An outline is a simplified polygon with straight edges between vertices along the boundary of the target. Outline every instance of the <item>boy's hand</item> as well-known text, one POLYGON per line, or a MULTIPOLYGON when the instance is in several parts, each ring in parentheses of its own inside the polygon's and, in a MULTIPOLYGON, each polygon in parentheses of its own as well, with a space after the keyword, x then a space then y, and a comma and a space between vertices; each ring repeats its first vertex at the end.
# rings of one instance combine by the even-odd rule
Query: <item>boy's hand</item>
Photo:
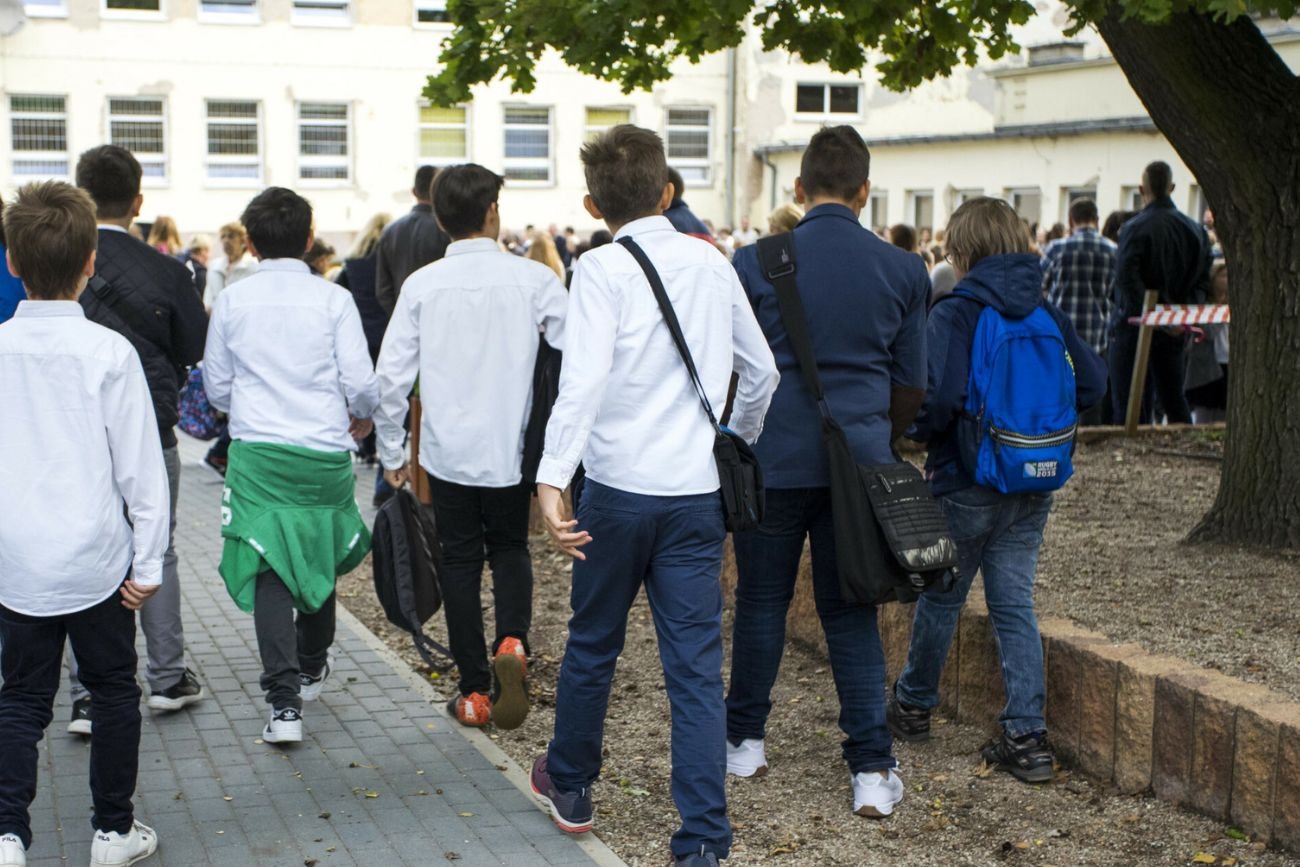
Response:
POLYGON ((355 441, 359 442, 365 439, 375 428, 371 419, 361 419, 350 416, 349 433, 355 441))
POLYGON ((406 485, 409 479, 408 465, 405 464, 395 469, 384 471, 384 478, 387 483, 395 489, 399 489, 406 485))
POLYGON ((562 492, 553 486, 542 484, 537 484, 537 494, 540 508, 548 531, 554 543, 564 552, 578 559, 585 560, 586 556, 579 549, 593 540, 587 531, 576 531, 577 520, 566 520, 563 515, 562 492))
POLYGON ((160 589, 160 585, 140 585, 132 580, 126 580, 120 590, 123 599, 123 606, 131 610, 139 610, 145 601, 152 596, 160 589))

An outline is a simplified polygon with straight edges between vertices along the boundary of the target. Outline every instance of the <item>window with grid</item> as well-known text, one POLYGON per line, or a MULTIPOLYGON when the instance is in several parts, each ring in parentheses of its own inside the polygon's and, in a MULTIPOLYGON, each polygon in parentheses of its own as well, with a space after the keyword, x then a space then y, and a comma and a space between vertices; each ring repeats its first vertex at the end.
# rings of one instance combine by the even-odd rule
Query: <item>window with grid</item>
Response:
POLYGON ((262 167, 260 145, 260 117, 259 102, 253 101, 209 100, 206 104, 207 144, 206 175, 209 180, 240 185, 258 185, 261 179, 262 167))
POLYGON ((108 104, 108 122, 110 142, 131 152, 139 162, 145 179, 161 180, 166 178, 166 162, 163 98, 145 97, 110 98, 108 104))
POLYGON ((509 106, 504 108, 504 175, 507 180, 540 183, 550 183, 552 176, 551 143, 551 107, 509 106))
POLYGON ((819 116, 838 115, 859 116, 861 112, 860 106, 862 89, 860 84, 797 84, 796 95, 796 113, 819 116))
POLYGON ((351 17, 350 0, 293 0, 291 20, 296 23, 305 24, 342 25, 350 23, 351 17))
POLYGON ((161 0, 103 0, 105 11, 125 12, 161 13, 161 0))
POLYGON ((200 19, 219 21, 255 23, 259 18, 257 0, 199 0, 200 19))
POLYGON ((67 11, 66 0, 24 0, 23 5, 26 15, 30 18, 58 18, 67 17, 67 11))
POLYGON ((678 170, 687 186, 706 186, 712 181, 710 157, 711 153, 711 108, 669 108, 667 112, 666 135, 666 154, 669 165, 678 170))
POLYGON ((584 133, 584 141, 589 141, 614 126, 631 123, 631 108, 592 108, 588 107, 586 111, 586 117, 584 133))
POLYGON ((66 98, 62 96, 34 95, 11 95, 9 99, 12 161, 11 170, 16 179, 26 180, 48 178, 67 178, 69 174, 66 98))
POLYGON ((347 103, 302 102, 298 106, 299 178, 303 180, 345 182, 350 179, 350 138, 349 107, 347 103))
POLYGON ((418 156, 421 164, 447 165, 468 160, 467 110, 463 105, 446 108, 422 104, 419 109, 419 135, 418 156))
POLYGON ((440 24, 449 23, 450 19, 447 8, 447 0, 415 0, 414 6, 415 14, 415 23, 420 24, 440 24))

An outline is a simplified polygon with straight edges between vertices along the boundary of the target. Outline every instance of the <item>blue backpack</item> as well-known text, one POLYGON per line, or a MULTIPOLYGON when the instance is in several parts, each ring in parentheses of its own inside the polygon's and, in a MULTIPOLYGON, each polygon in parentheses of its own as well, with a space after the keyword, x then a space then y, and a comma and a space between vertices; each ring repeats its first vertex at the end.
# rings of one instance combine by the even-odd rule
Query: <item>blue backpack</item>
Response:
MULTIPOLYGON (((1072 458, 1078 422, 1074 366, 1058 324, 1042 305, 1022 320, 1010 318, 988 305, 980 314, 972 343, 966 409, 967 418, 973 422, 973 443, 963 450, 977 484, 1008 494, 1052 492, 1064 486, 1073 473, 1072 458)), ((957 296, 979 301, 958 289, 957 296)))

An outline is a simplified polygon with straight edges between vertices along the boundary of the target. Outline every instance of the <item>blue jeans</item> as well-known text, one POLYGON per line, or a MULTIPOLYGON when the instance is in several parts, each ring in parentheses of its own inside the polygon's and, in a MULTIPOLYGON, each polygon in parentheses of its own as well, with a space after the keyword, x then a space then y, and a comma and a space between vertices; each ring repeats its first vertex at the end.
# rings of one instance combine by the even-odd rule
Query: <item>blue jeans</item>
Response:
POLYGON ((723 701, 720 574, 724 529, 719 494, 692 496, 648 496, 623 492, 587 479, 577 517, 581 529, 589 531, 593 540, 582 549, 587 559, 574 561, 569 636, 557 686, 555 728, 548 755, 548 771, 560 791, 575 791, 589 786, 597 777, 602 763, 603 730, 615 664, 624 646, 628 613, 643 583, 654 620, 671 710, 672 730, 672 795, 683 822, 672 838, 672 851, 678 855, 711 850, 721 859, 728 854, 732 836, 725 806, 725 710, 723 701))
POLYGON ((756 531, 735 534, 734 542, 738 572, 730 689, 727 700, 727 727, 729 740, 764 739, 766 722, 771 709, 771 694, 784 650, 786 620, 806 536, 811 540, 815 604, 826 638, 840 706, 839 724, 846 737, 842 744, 843 756, 853 774, 896 767, 885 715, 885 662, 877 625, 877 607, 846 602, 840 591, 829 488, 768 489, 765 520, 756 531))
POLYGON ((1045 682, 1042 646, 1034 609, 1033 590, 1037 561, 1052 501, 1051 495, 1004 495, 986 488, 972 487, 940 497, 947 522, 959 552, 959 579, 947 593, 925 592, 917 603, 907 664, 896 685, 897 697, 910 706, 934 709, 939 703, 938 685, 960 613, 977 571, 983 573, 985 596, 999 654, 1007 702, 999 721, 1013 739, 1044 731, 1045 682))

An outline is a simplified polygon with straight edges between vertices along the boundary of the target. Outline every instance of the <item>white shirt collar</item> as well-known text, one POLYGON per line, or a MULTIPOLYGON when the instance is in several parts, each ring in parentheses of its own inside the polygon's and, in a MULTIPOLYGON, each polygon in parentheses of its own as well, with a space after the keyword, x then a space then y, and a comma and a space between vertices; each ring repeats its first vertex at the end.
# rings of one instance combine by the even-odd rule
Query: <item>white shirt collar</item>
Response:
POLYGON ((125 234, 129 234, 128 230, 118 225, 105 223, 97 223, 97 229, 99 230, 116 232, 125 234))
POLYGON ((671 222, 665 217, 661 215, 655 215, 634 220, 622 226, 616 234, 615 238, 640 235, 650 232, 676 232, 671 222))
POLYGON ((84 312, 79 302, 71 300, 39 300, 23 299, 18 305, 14 315, 21 318, 34 317, 75 316, 84 319, 84 312))
POLYGON ((495 240, 484 237, 466 239, 455 241, 448 245, 444 255, 448 256, 479 252, 500 252, 500 248, 495 240))
POLYGON ((262 260, 258 266, 258 271, 273 271, 296 272, 306 274, 310 274, 310 269, 306 262, 299 259, 284 258, 282 259, 268 259, 262 260))

